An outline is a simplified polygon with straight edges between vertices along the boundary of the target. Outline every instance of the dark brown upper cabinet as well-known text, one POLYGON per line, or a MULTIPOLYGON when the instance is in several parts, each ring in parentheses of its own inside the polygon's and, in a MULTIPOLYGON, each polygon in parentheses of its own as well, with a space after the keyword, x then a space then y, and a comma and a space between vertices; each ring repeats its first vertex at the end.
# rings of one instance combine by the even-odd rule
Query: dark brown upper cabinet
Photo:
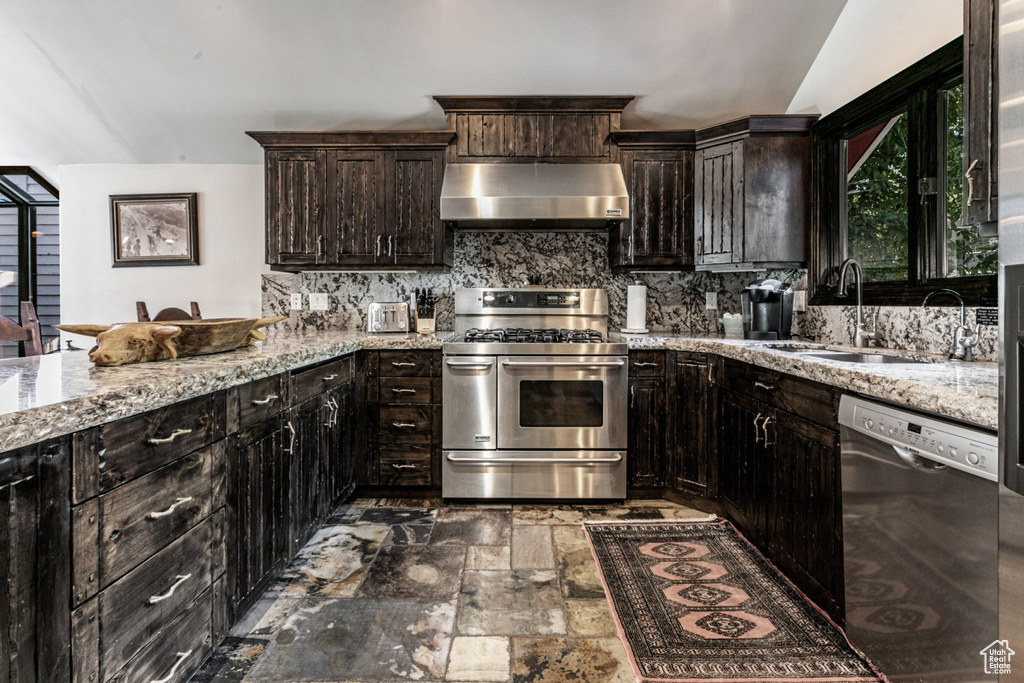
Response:
POLYGON ((694 262, 697 270, 744 270, 779 267, 806 267, 808 251, 808 228, 810 220, 810 153, 809 130, 818 116, 769 115, 747 117, 697 131, 694 178, 694 262))
POLYGON ((608 134, 619 129, 622 109, 632 100, 633 96, 559 97, 533 96, 512 97, 436 96, 436 100, 445 111, 447 128, 456 132, 455 143, 449 151, 448 162, 485 162, 608 163, 614 159, 608 134))
POLYGON ((693 227, 694 205, 693 196, 695 131, 664 130, 660 131, 624 130, 611 133, 611 139, 617 148, 630 201, 630 219, 610 228, 609 243, 610 262, 613 270, 628 270, 632 268, 681 270, 693 265, 693 227))
POLYGON ((452 236, 439 219, 439 204, 445 154, 453 135, 451 131, 427 131, 249 132, 266 150, 267 261, 273 270, 384 269, 397 266, 427 270, 449 267, 451 262, 452 236))
MULTIPOLYGON (((998 161, 997 157, 998 139, 998 0, 965 0, 964 62, 963 67, 964 99, 964 223, 973 225, 994 222, 998 220, 998 161)), ((990 231, 995 234, 993 224, 990 231)))

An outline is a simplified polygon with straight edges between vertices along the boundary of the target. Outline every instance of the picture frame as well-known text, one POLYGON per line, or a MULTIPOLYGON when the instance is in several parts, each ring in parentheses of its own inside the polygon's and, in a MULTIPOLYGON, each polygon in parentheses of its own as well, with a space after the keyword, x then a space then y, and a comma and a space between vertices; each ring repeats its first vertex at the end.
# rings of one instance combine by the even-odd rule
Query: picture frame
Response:
POLYGON ((199 265, 197 205, 197 193, 110 195, 113 262, 113 267, 152 266, 178 266, 199 265))

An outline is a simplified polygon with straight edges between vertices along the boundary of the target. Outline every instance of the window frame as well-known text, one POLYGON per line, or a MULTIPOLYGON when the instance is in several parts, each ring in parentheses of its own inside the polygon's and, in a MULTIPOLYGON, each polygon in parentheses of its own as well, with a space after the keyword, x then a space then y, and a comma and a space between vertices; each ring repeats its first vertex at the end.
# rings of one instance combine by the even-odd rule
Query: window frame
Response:
POLYGON ((818 121, 811 129, 812 222, 808 282, 811 305, 852 305, 852 297, 835 297, 838 271, 847 251, 846 172, 847 167, 846 140, 888 118, 905 111, 908 118, 908 281, 865 284, 863 288, 863 303, 873 305, 921 305, 927 293, 939 287, 952 287, 960 293, 968 305, 995 305, 997 294, 997 276, 937 277, 945 266, 944 222, 939 215, 945 201, 945 99, 941 93, 963 79, 963 38, 959 37, 896 75, 818 121), (919 180, 925 177, 937 178, 936 194, 919 194, 919 180))

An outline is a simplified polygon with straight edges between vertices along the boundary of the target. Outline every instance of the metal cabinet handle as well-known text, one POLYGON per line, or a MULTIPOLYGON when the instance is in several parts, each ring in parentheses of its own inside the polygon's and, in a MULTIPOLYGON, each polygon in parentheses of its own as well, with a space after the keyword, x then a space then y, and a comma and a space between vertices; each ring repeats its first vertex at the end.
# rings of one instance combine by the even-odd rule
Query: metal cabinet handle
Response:
POLYGON ((391 362, 392 366, 397 367, 415 367, 417 363, 409 362, 391 362))
POLYGON ((176 656, 177 658, 166 677, 159 679, 151 679, 150 683, 168 683, 173 679, 182 663, 192 654, 192 649, 185 652, 178 652, 176 656))
POLYGON ((393 422, 392 421, 392 425, 397 428, 415 428, 417 424, 413 423, 393 422))
POLYGON ((162 511, 155 512, 151 512, 146 515, 146 518, 153 520, 172 514, 177 507, 192 500, 191 496, 186 497, 179 497, 169 507, 162 511))
POLYGON ((543 458, 503 457, 495 458, 473 457, 461 457, 453 453, 448 453, 445 458, 451 463, 496 466, 510 464, 550 464, 554 463, 563 464, 573 464, 582 466, 617 463, 622 461, 622 455, 614 454, 608 457, 598 458, 577 458, 559 457, 543 458))
POLYGON ((415 389, 401 388, 392 388, 392 392, 399 394, 408 393, 413 394, 417 393, 415 389))
POLYGON ((296 436, 296 431, 290 419, 285 425, 291 434, 290 438, 289 447, 283 451, 288 454, 293 453, 294 449, 295 442, 296 436))
POLYGON ((332 398, 330 401, 332 405, 334 411, 332 416, 333 422, 332 426, 336 426, 338 424, 338 420, 340 413, 340 406, 336 399, 332 398))
POLYGON ((276 394, 268 394, 264 399, 252 400, 250 404, 257 406, 262 406, 267 405, 280 398, 280 396, 276 394))
POLYGON ((971 204, 974 200, 974 187, 973 172, 979 163, 980 159, 974 159, 964 173, 964 177, 968 185, 967 196, 965 201, 965 205, 971 204))
POLYGON ((703 254, 703 237, 697 237, 696 244, 696 255, 699 259, 703 254))
POLYGON ((418 465, 406 464, 394 464, 393 462, 392 467, 396 469, 416 469, 418 465))
POLYGON ((162 594, 152 596, 147 600, 147 604, 154 605, 172 596, 176 589, 186 581, 191 578, 192 574, 190 573, 185 575, 178 575, 175 582, 162 594))
POLYGON ((769 385, 755 380, 754 387, 763 389, 767 391, 773 391, 776 387, 773 385, 769 385))
POLYGON ((321 378, 322 381, 331 381, 337 378, 338 376, 335 372, 334 374, 328 375, 321 378))
POLYGON ((392 255, 392 236, 388 234, 387 241, 387 255, 390 256, 392 255))
POLYGON ((761 413, 759 412, 753 421, 755 432, 755 443, 761 443, 760 428, 758 422, 762 417, 761 413))
POLYGON ((767 416, 764 420, 761 427, 762 431, 764 435, 764 447, 774 446, 774 442, 769 441, 768 425, 772 420, 772 416, 767 416))
POLYGON ((337 424, 337 420, 339 409, 337 402, 332 397, 326 400, 325 404, 331 411, 326 421, 323 426, 331 427, 337 424))
POLYGON ((189 434, 194 430, 191 429, 175 429, 167 438, 149 438, 146 443, 153 445, 167 444, 173 442, 177 437, 189 434))
POLYGON ((375 255, 378 256, 380 255, 381 247, 381 237, 379 234, 376 238, 376 250, 375 255))
POLYGON ((539 368, 554 367, 583 369, 607 367, 623 367, 624 361, 586 361, 582 362, 560 361, 534 361, 524 362, 503 360, 501 364, 505 367, 522 367, 539 368))
POLYGON ((630 387, 630 406, 631 410, 634 407, 635 403, 635 390, 636 386, 634 385, 630 387))
POLYGON ((657 366, 657 362, 635 362, 632 364, 636 367, 650 367, 657 366))

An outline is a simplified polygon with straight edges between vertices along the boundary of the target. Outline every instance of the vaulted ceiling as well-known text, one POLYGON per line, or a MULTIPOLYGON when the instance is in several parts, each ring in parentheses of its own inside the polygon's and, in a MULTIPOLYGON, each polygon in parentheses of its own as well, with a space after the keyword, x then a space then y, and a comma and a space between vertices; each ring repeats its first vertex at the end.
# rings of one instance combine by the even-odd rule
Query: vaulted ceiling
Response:
POLYGON ((636 94, 624 117, 625 126, 694 127, 752 113, 785 113, 847 0, 89 0, 0 0, 0 77, 4 99, 0 111, 0 164, 29 164, 55 178, 56 165, 82 163, 260 163, 262 150, 243 131, 444 127, 443 115, 431 95, 518 94, 636 94))

